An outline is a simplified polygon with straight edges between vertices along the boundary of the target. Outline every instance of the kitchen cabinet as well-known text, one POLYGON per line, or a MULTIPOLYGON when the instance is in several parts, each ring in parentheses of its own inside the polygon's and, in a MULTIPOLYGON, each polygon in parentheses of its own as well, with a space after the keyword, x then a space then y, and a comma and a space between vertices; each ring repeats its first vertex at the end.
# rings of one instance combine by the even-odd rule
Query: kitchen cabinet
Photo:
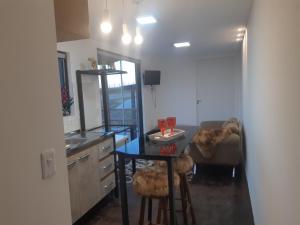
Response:
POLYGON ((104 179, 107 175, 113 171, 114 171, 114 159, 113 155, 112 155, 108 157, 104 159, 104 160, 99 163, 98 168, 98 173, 100 180, 104 179))
POLYGON ((102 197, 104 197, 112 191, 115 187, 115 178, 114 174, 111 174, 108 176, 100 182, 100 186, 102 195, 102 197))
POLYGON ((75 222, 81 216, 81 212, 79 195, 80 193, 79 178, 78 173, 79 175, 79 170, 77 161, 78 160, 73 157, 72 157, 68 159, 68 174, 69 186, 70 198, 72 217, 72 221, 75 222))
POLYGON ((86 39, 90 37, 89 22, 89 17, 88 0, 54 0, 55 17, 57 42, 71 41, 74 40, 86 39))
POLYGON ((75 222, 95 205, 115 188, 115 171, 114 156, 111 154, 114 149, 114 145, 113 138, 110 138, 102 142, 69 157, 68 158, 68 170, 70 194, 72 218, 73 223, 75 222))
POLYGON ((81 214, 84 214, 91 208, 99 201, 100 193, 98 184, 97 179, 97 172, 95 163, 95 159, 97 159, 96 151, 95 147, 93 147, 83 152, 85 153, 78 158, 79 170, 79 179, 80 181, 79 186, 81 191, 79 197, 80 195, 81 214))

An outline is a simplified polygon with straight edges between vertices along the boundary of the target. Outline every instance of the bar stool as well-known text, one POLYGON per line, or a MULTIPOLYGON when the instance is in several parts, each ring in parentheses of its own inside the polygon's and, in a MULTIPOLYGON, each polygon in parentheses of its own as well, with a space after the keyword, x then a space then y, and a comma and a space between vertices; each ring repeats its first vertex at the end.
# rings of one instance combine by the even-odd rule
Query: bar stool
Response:
POLYGON ((174 165, 174 170, 179 174, 180 180, 180 192, 182 205, 182 209, 184 225, 188 225, 188 211, 190 212, 192 221, 192 224, 196 224, 195 214, 194 211, 191 197, 189 184, 186 176, 187 172, 191 171, 193 167, 193 162, 192 158, 188 155, 186 154, 182 154, 179 158, 175 160, 174 165))
MULTIPOLYGON (((146 200, 148 200, 148 221, 149 225, 152 224, 152 199, 159 199, 156 223, 160 225, 162 217, 163 214, 163 225, 169 225, 168 214, 168 176, 166 170, 161 169, 153 167, 154 168, 148 168, 140 170, 137 170, 133 177, 133 188, 136 193, 141 196, 141 204, 139 220, 139 225, 144 225, 144 219, 146 204, 146 200)), ((180 179, 177 173, 174 173, 174 186, 178 187, 180 183, 180 179)))

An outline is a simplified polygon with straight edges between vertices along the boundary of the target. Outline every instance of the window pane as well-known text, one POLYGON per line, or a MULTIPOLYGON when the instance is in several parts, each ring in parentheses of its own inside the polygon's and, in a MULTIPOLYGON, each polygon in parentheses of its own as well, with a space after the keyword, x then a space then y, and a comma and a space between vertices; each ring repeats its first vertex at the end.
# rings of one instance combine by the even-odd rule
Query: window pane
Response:
POLYGON ((123 83, 124 86, 129 85, 136 84, 135 69, 135 64, 131 62, 125 61, 124 60, 122 61, 121 70, 128 72, 126 73, 128 74, 124 74, 122 75, 123 83))
POLYGON ((58 58, 59 73, 60 77, 60 81, 61 87, 65 87, 66 86, 65 79, 65 72, 64 63, 64 59, 60 58, 58 58))
POLYGON ((137 119, 136 100, 137 102, 136 95, 136 80, 135 67, 135 63, 130 62, 128 61, 122 60, 121 63, 121 70, 128 72, 126 74, 122 74, 123 90, 123 97, 124 119, 124 123, 128 125, 136 125, 137 123, 137 119))
POLYGON ((123 123, 123 106, 122 87, 122 83, 121 76, 120 74, 116 74, 114 75, 108 75, 107 78, 108 89, 109 107, 109 111, 110 121, 111 125, 122 125, 123 123))

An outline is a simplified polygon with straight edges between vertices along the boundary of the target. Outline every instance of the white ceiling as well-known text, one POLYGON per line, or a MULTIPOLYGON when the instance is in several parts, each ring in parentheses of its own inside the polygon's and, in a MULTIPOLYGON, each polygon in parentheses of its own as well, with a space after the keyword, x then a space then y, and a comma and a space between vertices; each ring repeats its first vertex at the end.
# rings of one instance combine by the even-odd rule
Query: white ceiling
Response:
POLYGON ((113 31, 108 36, 101 33, 99 27, 104 6, 105 6, 105 0, 89 0, 91 34, 94 39, 107 42, 111 45, 120 45, 122 27, 121 27, 123 16, 129 25, 129 28, 133 36, 135 29, 135 17, 143 15, 153 15, 157 19, 157 23, 152 25, 146 25, 140 28, 144 38, 143 46, 137 47, 133 44, 129 47, 144 54, 154 55, 177 54, 184 54, 202 57, 207 57, 217 55, 231 54, 239 49, 240 44, 235 41, 238 27, 246 25, 252 2, 252 0, 142 0, 138 6, 135 4, 136 0, 125 0, 125 10, 123 10, 122 4, 122 0, 108 0, 108 7, 110 11, 113 25, 113 31), (173 42, 190 41, 192 47, 185 49, 174 49, 173 42))

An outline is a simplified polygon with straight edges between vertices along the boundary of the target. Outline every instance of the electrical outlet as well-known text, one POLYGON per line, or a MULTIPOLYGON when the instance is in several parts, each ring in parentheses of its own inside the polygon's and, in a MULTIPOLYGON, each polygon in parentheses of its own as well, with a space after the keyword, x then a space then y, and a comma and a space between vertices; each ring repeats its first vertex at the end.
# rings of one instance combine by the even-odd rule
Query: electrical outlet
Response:
POLYGON ((55 175, 56 171, 55 158, 55 149, 50 149, 41 153, 41 157, 42 173, 42 178, 45 179, 49 178, 55 175))

